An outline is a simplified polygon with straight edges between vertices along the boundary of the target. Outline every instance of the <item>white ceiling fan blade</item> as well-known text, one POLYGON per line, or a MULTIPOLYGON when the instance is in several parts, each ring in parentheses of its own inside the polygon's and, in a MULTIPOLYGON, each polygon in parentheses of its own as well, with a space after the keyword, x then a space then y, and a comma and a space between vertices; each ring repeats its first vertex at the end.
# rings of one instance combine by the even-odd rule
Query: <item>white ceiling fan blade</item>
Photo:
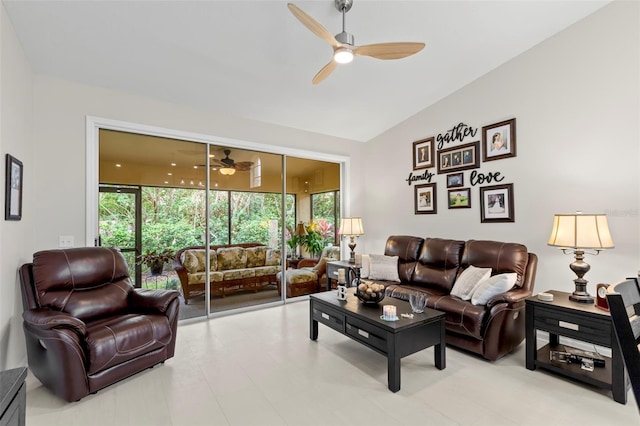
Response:
POLYGON ((314 85, 319 83, 321 82, 329 76, 336 68, 338 64, 334 61, 332 60, 326 65, 313 77, 312 82, 314 85))
POLYGON ((288 3, 287 6, 292 13, 302 24, 319 37, 321 38, 334 47, 338 47, 341 45, 330 32, 321 24, 309 15, 300 9, 292 3, 288 3))
POLYGON ((356 55, 373 57, 373 58, 385 60, 394 59, 398 59, 410 56, 420 51, 425 47, 425 43, 409 42, 392 42, 390 43, 380 43, 354 47, 354 54, 356 55))

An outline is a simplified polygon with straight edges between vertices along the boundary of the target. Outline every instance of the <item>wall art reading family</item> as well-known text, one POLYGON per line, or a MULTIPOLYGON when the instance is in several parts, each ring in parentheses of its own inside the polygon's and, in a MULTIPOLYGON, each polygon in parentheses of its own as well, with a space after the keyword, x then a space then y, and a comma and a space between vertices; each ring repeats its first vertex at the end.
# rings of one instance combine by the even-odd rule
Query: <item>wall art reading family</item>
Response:
POLYGON ((471 208, 471 197, 470 188, 461 188, 459 189, 452 189, 448 190, 448 209, 465 208, 471 208))
POLYGON ((417 170, 422 169, 429 168, 434 166, 434 137, 429 138, 413 142, 413 170, 417 170))
POLYGON ((415 214, 436 214, 437 210, 436 183, 432 183, 430 184, 416 185, 414 188, 415 192, 414 196, 415 214))
POLYGON ((479 141, 474 142, 438 151, 438 174, 470 169, 478 168, 480 164, 479 151, 479 141))
POLYGON ((516 156, 516 118, 486 126, 482 128, 483 162, 516 156))
POLYGON ((481 219, 481 223, 494 222, 515 222, 513 191, 513 184, 491 186, 480 187, 481 219))
POLYGON ((5 220, 21 220, 22 212, 22 197, 23 175, 23 163, 9 154, 6 154, 5 208, 5 220))

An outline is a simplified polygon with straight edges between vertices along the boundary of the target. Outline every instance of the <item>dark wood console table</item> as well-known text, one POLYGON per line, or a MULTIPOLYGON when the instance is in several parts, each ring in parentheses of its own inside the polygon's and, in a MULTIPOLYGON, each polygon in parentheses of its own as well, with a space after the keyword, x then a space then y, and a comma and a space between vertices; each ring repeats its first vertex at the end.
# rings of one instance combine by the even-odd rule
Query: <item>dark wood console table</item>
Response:
POLYGON ((624 405, 627 401, 627 388, 625 369, 620 349, 615 336, 609 312, 599 309, 593 304, 576 302, 569 300, 569 293, 551 290, 547 292, 554 295, 554 300, 550 302, 541 301, 534 296, 526 299, 526 369, 533 370, 539 367, 570 378, 612 391, 613 399, 624 405), (568 345, 560 345, 559 336, 562 336, 612 349, 612 358, 605 357, 605 368, 596 367, 593 371, 583 370, 579 364, 574 364, 552 361, 550 357, 550 350, 561 350, 568 345), (549 344, 537 349, 537 330, 549 332, 549 344))
POLYGON ((26 386, 25 381, 27 373, 27 368, 21 367, 0 372, 0 426, 25 426, 26 401, 26 386))

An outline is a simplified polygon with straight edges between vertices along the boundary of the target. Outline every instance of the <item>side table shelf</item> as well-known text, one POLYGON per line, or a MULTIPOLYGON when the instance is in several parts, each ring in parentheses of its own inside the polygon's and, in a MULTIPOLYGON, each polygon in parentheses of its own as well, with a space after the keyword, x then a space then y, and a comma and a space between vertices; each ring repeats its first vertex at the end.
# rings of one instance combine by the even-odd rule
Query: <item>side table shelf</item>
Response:
POLYGON ((27 368, 21 367, 0 372, 0 426, 25 426, 26 401, 26 386, 25 381, 27 373, 27 368))
POLYGON ((592 304, 569 301, 569 293, 551 290, 547 292, 554 295, 554 300, 550 302, 541 301, 535 297, 531 297, 526 300, 526 369, 533 370, 539 367, 560 375, 611 391, 615 401, 626 405, 628 385, 622 355, 614 333, 612 320, 608 312, 598 309, 592 304), (582 369, 581 365, 551 360, 551 351, 573 347, 560 343, 560 336, 611 349, 611 357, 603 356, 605 363, 604 367, 596 367, 591 371, 582 369), (549 332, 549 343, 540 348, 537 347, 537 330, 549 332))

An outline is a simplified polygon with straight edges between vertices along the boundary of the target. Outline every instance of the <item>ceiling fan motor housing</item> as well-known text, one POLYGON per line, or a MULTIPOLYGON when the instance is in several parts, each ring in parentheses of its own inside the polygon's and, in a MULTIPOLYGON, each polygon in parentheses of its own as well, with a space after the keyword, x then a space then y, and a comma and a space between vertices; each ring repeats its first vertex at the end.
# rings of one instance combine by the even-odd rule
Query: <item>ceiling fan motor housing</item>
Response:
POLYGON ((349 11, 351 8, 353 4, 353 0, 335 0, 335 6, 338 11, 342 13, 344 11, 345 13, 349 11))
POLYGON ((345 31, 343 31, 335 36, 335 39, 339 42, 343 44, 348 44, 352 46, 354 45, 354 36, 351 34, 345 31))

